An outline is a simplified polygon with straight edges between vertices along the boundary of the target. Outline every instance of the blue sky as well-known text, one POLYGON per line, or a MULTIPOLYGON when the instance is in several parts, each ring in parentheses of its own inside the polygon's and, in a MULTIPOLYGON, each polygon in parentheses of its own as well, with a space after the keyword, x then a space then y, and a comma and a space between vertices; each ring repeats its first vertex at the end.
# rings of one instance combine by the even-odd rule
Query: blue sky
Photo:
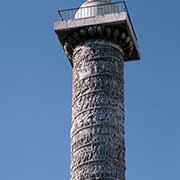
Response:
MULTIPOLYGON (((28 1, 22 0, 11 1, 7 0, 1 0, 0 5, 0 180, 52 180, 69 179, 69 138, 71 123, 71 68, 70 64, 65 56, 53 30, 53 24, 57 18, 57 8, 61 9, 79 6, 83 1, 79 0, 55 1, 32 0, 28 1)), ((126 63, 125 68, 126 136, 126 160, 127 164, 126 179, 151 180, 161 179, 166 180, 174 179, 176 180, 180 179, 179 168, 180 170, 180 108, 180 59, 180 44, 180 20, 179 1, 157 0, 146 1, 142 0, 128 0, 128 5, 131 17, 137 34, 142 56, 141 61, 126 63)))

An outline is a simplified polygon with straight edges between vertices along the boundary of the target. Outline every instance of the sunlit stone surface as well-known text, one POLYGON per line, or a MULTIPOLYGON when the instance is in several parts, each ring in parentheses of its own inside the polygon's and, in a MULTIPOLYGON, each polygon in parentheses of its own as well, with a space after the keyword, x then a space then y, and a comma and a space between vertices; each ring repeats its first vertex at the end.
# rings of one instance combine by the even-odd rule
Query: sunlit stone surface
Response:
POLYGON ((123 54, 121 48, 115 44, 105 41, 95 41, 90 40, 76 47, 73 53, 73 111, 72 118, 71 141, 71 180, 99 179, 100 180, 109 179, 124 180, 125 168, 125 158, 124 135, 124 96, 123 67, 123 54))
POLYGON ((99 1, 89 0, 90 1, 86 1, 80 8, 75 15, 75 19, 85 18, 98 16, 101 15, 114 13, 118 12, 118 8, 114 4, 110 4, 111 2, 111 0, 103 0, 99 1))

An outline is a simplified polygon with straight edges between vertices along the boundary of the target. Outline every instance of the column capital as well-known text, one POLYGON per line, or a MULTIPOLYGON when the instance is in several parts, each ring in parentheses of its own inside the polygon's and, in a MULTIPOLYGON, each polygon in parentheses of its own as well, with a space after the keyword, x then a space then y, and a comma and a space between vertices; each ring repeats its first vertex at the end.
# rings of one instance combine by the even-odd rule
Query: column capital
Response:
POLYGON ((116 45, 122 49, 124 56, 125 59, 129 54, 133 52, 134 48, 133 47, 133 43, 130 38, 125 32, 118 28, 111 27, 100 25, 98 26, 91 26, 82 28, 77 31, 73 32, 68 35, 64 41, 64 50, 66 54, 71 61, 73 53, 73 52, 76 47, 77 46, 84 43, 86 41, 94 39, 95 40, 102 40, 116 44, 116 45))

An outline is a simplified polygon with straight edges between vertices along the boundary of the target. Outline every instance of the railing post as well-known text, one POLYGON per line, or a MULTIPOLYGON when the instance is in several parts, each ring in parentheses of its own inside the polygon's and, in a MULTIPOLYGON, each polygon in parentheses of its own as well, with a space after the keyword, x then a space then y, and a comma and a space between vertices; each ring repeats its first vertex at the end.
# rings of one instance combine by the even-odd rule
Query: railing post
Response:
POLYGON ((58 14, 61 20, 63 21, 64 20, 61 14, 61 12, 62 11, 58 10, 58 14))

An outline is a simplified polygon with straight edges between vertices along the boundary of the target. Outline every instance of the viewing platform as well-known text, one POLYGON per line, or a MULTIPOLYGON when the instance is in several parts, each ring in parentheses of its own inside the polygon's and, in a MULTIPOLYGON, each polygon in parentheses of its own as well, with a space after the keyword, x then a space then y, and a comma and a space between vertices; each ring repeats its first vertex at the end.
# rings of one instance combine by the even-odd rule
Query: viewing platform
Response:
MULTIPOLYGON (((129 47, 128 52, 125 52, 124 60, 127 61, 140 59, 140 54, 138 46, 136 34, 130 17, 128 11, 127 5, 126 5, 125 1, 121 1, 110 3, 102 4, 100 0, 98 4, 93 4, 93 0, 91 3, 84 3, 81 7, 69 9, 62 10, 58 10, 58 15, 59 17, 57 22, 55 22, 54 29, 63 47, 68 35, 81 30, 83 28, 87 29, 89 27, 96 27, 93 32, 94 36, 93 39, 99 39, 97 28, 100 26, 102 27, 100 31, 103 31, 107 26, 114 29, 118 29, 118 33, 115 40, 117 44, 118 40, 120 45, 122 42, 123 36, 129 37, 126 40, 129 47)), ((110 36, 114 36, 112 32, 110 36)), ((104 32, 98 32, 103 33, 104 32)), ((106 38, 106 36, 103 37, 106 38)))

